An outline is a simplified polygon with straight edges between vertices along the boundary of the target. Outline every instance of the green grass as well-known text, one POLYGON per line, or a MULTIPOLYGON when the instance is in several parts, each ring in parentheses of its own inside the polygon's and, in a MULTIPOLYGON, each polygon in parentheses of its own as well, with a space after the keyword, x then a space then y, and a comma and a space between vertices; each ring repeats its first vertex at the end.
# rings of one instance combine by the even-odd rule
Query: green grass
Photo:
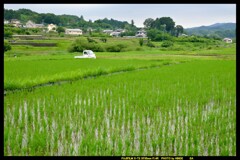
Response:
MULTIPOLYGON (((74 59, 73 57, 83 53, 68 53, 68 48, 77 37, 51 37, 45 40, 34 40, 34 42, 42 42, 57 43, 57 47, 12 46, 12 50, 4 53, 4 90, 23 89, 18 92, 8 92, 4 97, 4 155, 41 155, 77 155, 88 156, 121 155, 150 156, 154 155, 163 156, 236 156, 236 44, 225 44, 221 42, 207 43, 174 42, 173 47, 161 48, 162 42, 153 42, 158 48, 150 48, 146 46, 140 47, 137 39, 115 38, 109 38, 105 45, 126 44, 128 51, 120 52, 95 52, 98 59, 74 59), (44 86, 31 89, 31 87, 60 81, 71 81, 60 85, 44 86), (13 58, 13 54, 17 54, 17 58, 13 58)), ((98 43, 102 43, 99 38, 93 37, 98 43)))
MULTIPOLYGON (((126 38, 107 38, 107 43, 103 43, 100 38, 92 37, 99 44, 104 47, 118 44, 122 44, 126 46, 123 50, 126 52, 135 53, 142 52, 146 54, 150 53, 165 54, 225 54, 236 54, 236 43, 230 44, 226 44, 220 41, 213 43, 194 42, 195 43, 187 42, 181 42, 175 41, 173 47, 166 48, 160 47, 163 42, 154 42, 157 48, 151 48, 146 46, 146 43, 141 47, 139 44, 139 39, 137 38, 130 39, 126 38)), ((19 42, 23 41, 30 42, 37 42, 42 43, 46 42, 51 43, 57 43, 57 47, 43 47, 23 46, 19 46, 13 45, 11 50, 5 53, 6 57, 12 56, 12 58, 15 53, 18 57, 28 55, 26 56, 33 55, 50 55, 69 54, 68 49, 71 45, 76 39, 82 39, 86 41, 86 37, 67 37, 57 38, 54 37, 43 40, 18 40, 19 42)), ((121 54, 125 54, 122 51, 121 54)))
POLYGON ((175 61, 165 60, 156 61, 136 60, 131 60, 109 59, 76 59, 70 58, 72 59, 58 59, 36 60, 31 60, 5 61, 4 66, 4 89, 7 90, 26 88, 41 84, 66 80, 72 80, 89 77, 90 76, 96 76, 122 71, 133 70, 141 68, 155 67, 164 65, 165 62, 175 63, 175 61))
POLYGON ((141 70, 108 76, 99 77, 95 79, 82 80, 67 84, 39 88, 31 92, 24 91, 15 93, 11 93, 4 97, 4 155, 80 155, 85 156, 102 155, 143 155, 147 156, 157 155, 166 156, 170 155, 183 156, 236 156, 236 60, 201 60, 166 66, 145 70, 141 70))
POLYGON ((171 63, 194 60, 199 59, 236 59, 236 54, 230 54, 237 50, 234 48, 225 48, 225 50, 216 50, 192 52, 188 53, 185 51, 161 51, 157 50, 141 51, 135 51, 118 53, 102 52, 96 53, 97 59, 76 59, 72 58, 80 53, 66 54, 49 55, 48 50, 46 55, 21 56, 16 58, 10 57, 4 57, 4 89, 7 90, 27 88, 34 86, 51 82, 55 82, 65 80, 73 80, 82 78, 88 76, 93 76, 102 74, 106 74, 115 72, 127 70, 130 68, 136 69, 140 68, 144 68, 156 66, 161 66, 163 61, 168 61, 171 63), (224 51, 229 54, 223 54, 224 51))

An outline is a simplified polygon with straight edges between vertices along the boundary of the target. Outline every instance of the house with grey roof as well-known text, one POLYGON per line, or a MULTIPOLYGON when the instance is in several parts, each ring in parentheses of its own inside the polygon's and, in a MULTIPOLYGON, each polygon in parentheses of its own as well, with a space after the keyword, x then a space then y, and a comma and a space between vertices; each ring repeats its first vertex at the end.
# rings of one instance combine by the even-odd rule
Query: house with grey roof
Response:
POLYGON ((82 30, 80 29, 65 29, 65 34, 72 35, 82 35, 82 30))

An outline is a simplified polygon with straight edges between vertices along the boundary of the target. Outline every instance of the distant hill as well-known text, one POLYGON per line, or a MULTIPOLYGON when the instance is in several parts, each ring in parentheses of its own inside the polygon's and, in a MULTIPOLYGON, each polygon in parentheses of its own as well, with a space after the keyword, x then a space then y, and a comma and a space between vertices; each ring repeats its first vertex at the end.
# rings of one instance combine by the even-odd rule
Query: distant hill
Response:
POLYGON ((225 38, 223 37, 235 38, 236 36, 236 23, 217 23, 207 26, 203 26, 190 28, 186 28, 185 31, 188 35, 193 35, 205 36, 212 37, 225 38))

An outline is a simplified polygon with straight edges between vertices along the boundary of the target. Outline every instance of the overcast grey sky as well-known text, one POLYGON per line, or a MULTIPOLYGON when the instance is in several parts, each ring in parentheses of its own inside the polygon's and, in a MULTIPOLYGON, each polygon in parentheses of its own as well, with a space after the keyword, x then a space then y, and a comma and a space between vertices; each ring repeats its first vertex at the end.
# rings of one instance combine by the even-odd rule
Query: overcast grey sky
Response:
POLYGON ((204 25, 210 25, 215 23, 219 23, 232 22, 236 23, 236 4, 4 4, 4 9, 10 9, 17 10, 21 8, 29 9, 36 12, 41 13, 53 13, 57 15, 68 14, 70 15, 83 16, 86 21, 90 19, 93 21, 99 19, 108 18, 108 19, 112 18, 116 20, 123 21, 128 21, 129 23, 134 20, 135 25, 139 27, 143 27, 143 23, 145 19, 150 18, 154 19, 164 17, 171 17, 175 21, 176 25, 181 25, 185 28, 194 27, 204 25))

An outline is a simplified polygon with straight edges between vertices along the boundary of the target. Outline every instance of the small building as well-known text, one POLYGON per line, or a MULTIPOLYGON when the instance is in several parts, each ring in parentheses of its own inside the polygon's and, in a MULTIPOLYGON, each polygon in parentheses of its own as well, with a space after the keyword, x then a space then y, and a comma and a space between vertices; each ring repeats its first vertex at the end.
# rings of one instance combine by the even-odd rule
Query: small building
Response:
POLYGON ((112 30, 103 30, 103 33, 110 34, 114 31, 112 30))
POLYGON ((29 20, 26 24, 25 27, 28 28, 35 28, 35 23, 29 20))
POLYGON ((47 28, 48 28, 48 32, 51 31, 56 31, 57 27, 57 26, 53 24, 49 24, 47 28))
POLYGON ((4 24, 9 24, 9 21, 8 20, 4 20, 4 24))
POLYGON ((82 35, 82 30, 80 29, 66 29, 65 32, 65 34, 74 35, 82 35))
POLYGON ((147 34, 145 30, 142 29, 138 31, 137 32, 135 35, 137 37, 145 37, 143 38, 147 37, 147 34))
POLYGON ((22 27, 22 25, 20 21, 16 19, 11 19, 10 22, 10 24, 16 27, 22 27))
POLYGON ((114 32, 116 31, 112 32, 111 31, 110 36, 116 37, 120 37, 118 36, 122 33, 120 32, 114 32))
POLYGON ((116 29, 115 32, 121 32, 122 33, 126 31, 123 29, 116 29))
POLYGON ((25 27, 28 28, 42 28, 45 26, 42 24, 37 24, 33 22, 30 20, 26 23, 25 27))
POLYGON ((180 34, 179 37, 187 37, 189 35, 185 34, 180 34))
POLYGON ((43 28, 44 26, 44 24, 35 24, 36 28, 43 28))
POLYGON ((224 38, 223 41, 227 43, 232 43, 232 39, 228 38, 224 38))

